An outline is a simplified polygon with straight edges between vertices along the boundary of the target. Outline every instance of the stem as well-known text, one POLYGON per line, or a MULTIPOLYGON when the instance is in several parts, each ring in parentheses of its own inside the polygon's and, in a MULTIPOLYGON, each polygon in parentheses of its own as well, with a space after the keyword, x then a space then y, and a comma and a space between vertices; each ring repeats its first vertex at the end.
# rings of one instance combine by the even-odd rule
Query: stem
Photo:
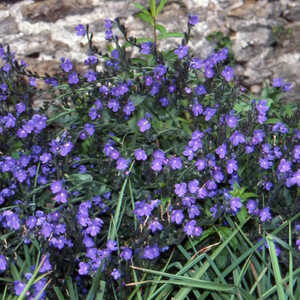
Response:
POLYGON ((154 22, 153 28, 154 44, 153 49, 154 47, 154 56, 157 61, 157 40, 156 25, 156 19, 157 18, 153 17, 153 24, 154 22))

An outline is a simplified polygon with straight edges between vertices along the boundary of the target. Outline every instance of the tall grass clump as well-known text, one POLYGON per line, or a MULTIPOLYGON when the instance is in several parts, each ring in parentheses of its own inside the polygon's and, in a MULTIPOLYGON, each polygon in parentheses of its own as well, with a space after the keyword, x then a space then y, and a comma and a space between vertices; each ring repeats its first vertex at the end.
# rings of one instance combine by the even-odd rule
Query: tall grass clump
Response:
POLYGON ((132 38, 118 19, 105 21, 105 38, 108 44, 107 53, 101 53, 93 43, 93 36, 88 25, 79 24, 75 29, 78 36, 87 37, 88 53, 85 61, 86 71, 82 74, 77 73, 71 60, 63 57, 60 62, 61 73, 54 77, 29 72, 25 62, 17 60, 8 46, 1 44, 0 101, 0 299, 280 299, 299 299, 300 245, 300 143, 299 110, 296 104, 283 102, 282 93, 289 91, 292 85, 277 77, 270 85, 266 85, 260 97, 255 98, 235 81, 234 68, 227 48, 218 49, 203 59, 192 53, 189 45, 193 28, 198 22, 197 15, 189 15, 185 33, 169 32, 156 20, 167 1, 149 1, 149 9, 137 4, 138 16, 153 27, 153 38, 132 38), (164 38, 181 38, 181 43, 174 49, 161 50, 164 38), (53 97, 49 103, 38 109, 32 102, 43 94, 53 97), (46 91, 37 88, 41 81, 47 85, 46 91), (132 49, 138 54, 129 56, 132 49))

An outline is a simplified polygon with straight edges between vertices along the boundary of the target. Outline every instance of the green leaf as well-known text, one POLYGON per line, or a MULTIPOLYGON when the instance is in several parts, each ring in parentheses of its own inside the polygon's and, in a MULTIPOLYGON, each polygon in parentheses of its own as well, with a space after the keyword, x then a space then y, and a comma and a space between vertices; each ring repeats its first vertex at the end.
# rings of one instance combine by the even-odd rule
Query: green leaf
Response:
POLYGON ((237 214, 237 217, 240 223, 243 223, 246 219, 248 217, 248 213, 246 208, 244 205, 237 214))
POLYGON ((151 24, 153 26, 154 26, 154 22, 151 16, 151 15, 146 14, 143 12, 141 12, 136 15, 136 16, 143 21, 144 21, 151 24))
POLYGON ((78 183, 92 182, 93 180, 93 179, 92 175, 88 174, 84 174, 79 173, 75 174, 72 174, 70 177, 70 179, 72 179, 78 183))
POLYGON ((55 292, 57 297, 58 297, 58 300, 65 300, 65 299, 60 289, 56 286, 53 287, 53 288, 55 292))
POLYGON ((130 96, 130 100, 134 103, 135 106, 141 105, 139 104, 143 103, 147 96, 133 95, 134 96, 130 96))
POLYGON ((167 34, 167 30, 164 26, 160 24, 156 24, 156 26, 155 26, 157 30, 159 30, 162 35, 163 35, 167 34))
POLYGON ((150 17, 151 15, 147 9, 142 5, 138 3, 133 3, 134 6, 141 10, 144 14, 148 14, 150 17))
POLYGON ((267 236, 267 242, 269 246, 269 250, 271 258, 272 266, 274 271, 274 275, 276 283, 277 289, 278 298, 279 300, 283 300, 287 299, 284 292, 284 288, 282 283, 282 279, 280 270, 277 256, 275 246, 273 240, 271 236, 267 236))
POLYGON ((161 12, 165 5, 167 1, 168 0, 161 0, 158 6, 156 11, 157 15, 161 12))
POLYGON ((183 38, 184 36, 184 34, 183 33, 175 32, 169 32, 162 34, 158 35, 158 38, 159 40, 164 39, 171 37, 178 38, 183 38))
POLYGON ((281 120, 277 118, 271 118, 269 119, 264 123, 269 124, 275 124, 279 122, 281 122, 281 120))
POLYGON ((153 18, 156 18, 157 17, 156 8, 156 0, 150 0, 150 10, 153 18))

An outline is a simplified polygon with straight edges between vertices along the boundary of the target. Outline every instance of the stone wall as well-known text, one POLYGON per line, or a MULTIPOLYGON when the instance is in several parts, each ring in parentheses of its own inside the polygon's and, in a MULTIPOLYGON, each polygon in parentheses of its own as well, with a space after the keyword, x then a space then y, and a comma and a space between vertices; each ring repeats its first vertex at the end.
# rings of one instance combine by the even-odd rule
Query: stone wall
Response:
MULTIPOLYGON (((181 31, 185 28, 188 13, 198 14, 201 22, 195 26, 191 45, 197 56, 203 58, 213 49, 213 45, 208 42, 205 37, 215 31, 221 31, 230 37, 238 64, 235 71, 240 77, 242 84, 255 93, 260 92, 263 81, 280 76, 293 84, 293 90, 287 94, 288 100, 300 101, 300 0, 168 0, 167 4, 158 21, 166 26, 169 31, 181 31)), ((91 31, 95 33, 94 42, 99 49, 105 49, 104 30, 104 19, 108 18, 112 19, 119 17, 129 30, 130 35, 141 37, 151 35, 151 29, 136 17, 137 10, 130 0, 42 0, 38 1, 26 0, 20 1, 7 0, 0 2, 0 43, 9 44, 12 50, 16 52, 18 58, 25 60, 33 71, 54 74, 59 68, 59 61, 61 57, 69 58, 76 62, 82 62, 86 57, 87 44, 85 39, 75 35, 74 27, 78 24, 90 24, 91 31)), ((160 47, 168 47, 176 45, 178 39, 170 39, 169 43, 161 42, 160 47)), ((148 0, 134 0, 147 6, 148 0)))

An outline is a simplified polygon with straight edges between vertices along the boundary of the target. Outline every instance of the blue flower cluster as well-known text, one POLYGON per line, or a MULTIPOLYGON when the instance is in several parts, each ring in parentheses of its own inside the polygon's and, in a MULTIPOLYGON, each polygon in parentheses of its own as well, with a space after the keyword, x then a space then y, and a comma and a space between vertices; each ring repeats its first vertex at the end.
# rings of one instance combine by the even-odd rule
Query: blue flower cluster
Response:
MULTIPOLYGON (((228 49, 224 48, 204 59, 192 56, 189 47, 184 43, 168 53, 156 54, 157 48, 151 41, 137 44, 141 57, 137 61, 128 58, 113 31, 117 21, 105 20, 105 39, 116 43, 116 48, 108 55, 101 55, 94 49, 84 62, 88 69, 84 75, 77 74, 70 59, 61 58, 62 77, 29 77, 28 92, 16 99, 13 95, 18 83, 12 82, 18 71, 26 74, 26 63, 17 64, 13 54, 0 47, 0 56, 4 62, 0 72, 0 134, 1 144, 0 228, 4 233, 13 232, 24 244, 39 243, 47 258, 39 272, 45 272, 60 267, 59 258, 68 255, 75 267, 72 272, 83 278, 88 275, 93 276, 99 269, 116 281, 122 279, 129 261, 154 261, 175 245, 176 232, 183 232, 183 238, 198 238, 208 229, 207 224, 222 223, 225 216, 241 217, 242 213, 252 217, 259 225, 267 222, 280 212, 275 199, 288 194, 289 201, 298 201, 298 188, 300 184, 300 130, 290 125, 288 117, 273 111, 271 98, 249 99, 234 82, 234 69, 228 64, 228 49), (48 118, 44 112, 38 113, 29 106, 28 97, 37 92, 37 80, 42 80, 61 95, 63 109, 53 118, 48 118), (243 198, 235 192, 242 187, 252 192, 250 197, 243 198), (174 236, 165 240, 159 238, 167 232, 174 236), (105 71, 97 71, 96 65, 103 63, 105 71), (112 238, 107 234, 113 230, 117 234, 112 238), (152 63, 149 67, 143 66, 147 61, 152 63), (119 216, 117 225, 113 216, 119 216)), ((288 91, 291 85, 275 78, 270 91, 277 96, 283 91, 288 91)), ((0 272, 8 272, 9 253, 0 245, 0 272)), ((46 283, 40 279, 27 294, 28 299, 33 299, 46 283)), ((27 272, 24 281, 15 282, 15 294, 20 295, 32 274, 27 272)), ((92 40, 86 27, 80 24, 75 28, 78 36, 87 36, 91 45, 92 40)), ((189 16, 188 29, 198 23, 198 16, 189 16)), ((295 244, 300 250, 300 239, 295 244)))

